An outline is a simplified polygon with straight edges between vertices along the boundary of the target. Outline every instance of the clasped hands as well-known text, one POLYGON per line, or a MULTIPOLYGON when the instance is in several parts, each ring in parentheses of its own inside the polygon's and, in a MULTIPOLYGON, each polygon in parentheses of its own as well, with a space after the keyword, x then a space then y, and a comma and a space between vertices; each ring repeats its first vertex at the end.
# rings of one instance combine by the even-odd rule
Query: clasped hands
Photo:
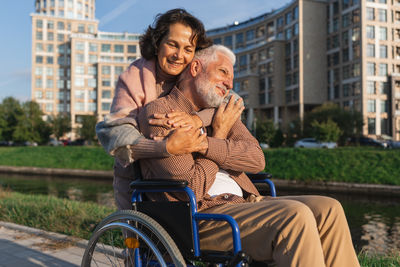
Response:
MULTIPOLYGON (((148 120, 150 125, 163 127, 167 130, 162 132, 165 135, 150 136, 155 140, 161 141, 167 138, 166 143, 166 147, 168 152, 173 155, 179 155, 197 152, 204 155, 207 152, 208 146, 207 134, 202 132, 203 123, 197 114, 191 115, 185 112, 172 110, 171 112, 162 114, 154 114, 152 119, 148 120)), ((240 116, 244 109, 241 98, 235 102, 233 95, 227 103, 222 103, 215 112, 212 122, 212 132, 211 136, 220 139, 226 139, 229 132, 233 125, 240 116)))

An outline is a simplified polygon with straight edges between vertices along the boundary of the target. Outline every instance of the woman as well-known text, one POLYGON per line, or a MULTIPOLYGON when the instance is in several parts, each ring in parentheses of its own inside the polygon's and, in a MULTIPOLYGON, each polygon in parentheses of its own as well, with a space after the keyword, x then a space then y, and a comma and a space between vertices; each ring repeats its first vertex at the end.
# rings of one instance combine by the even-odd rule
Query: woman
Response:
MULTIPOLYGON (((204 149, 205 134, 201 134, 199 129, 204 125, 210 125, 214 110, 207 110, 191 115, 173 111, 169 114, 155 114, 151 123, 164 126, 168 135, 169 128, 176 129, 163 142, 144 138, 137 129, 136 117, 141 107, 157 98, 168 94, 176 82, 178 76, 193 59, 195 51, 209 46, 212 42, 206 37, 203 24, 196 18, 183 9, 173 9, 156 17, 154 28, 150 26, 140 40, 140 47, 142 58, 135 61, 119 78, 110 113, 105 119, 96 126, 96 132, 99 139, 106 150, 116 158, 114 169, 114 193, 118 209, 131 209, 129 184, 139 173, 133 161, 143 158, 160 157, 196 152, 204 149)), ((243 108, 240 100, 235 105, 235 111, 232 115, 226 114, 223 123, 231 127, 233 123, 240 115, 243 108)))

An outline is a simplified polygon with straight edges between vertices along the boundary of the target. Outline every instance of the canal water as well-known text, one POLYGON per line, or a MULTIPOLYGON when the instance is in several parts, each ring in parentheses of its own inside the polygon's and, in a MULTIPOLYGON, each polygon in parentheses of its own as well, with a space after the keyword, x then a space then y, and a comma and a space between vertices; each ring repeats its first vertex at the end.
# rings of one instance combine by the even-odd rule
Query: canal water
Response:
MULTIPOLYGON (((353 241, 357 251, 366 251, 371 253, 388 254, 400 251, 400 211, 399 198, 387 198, 349 194, 326 194, 319 192, 318 195, 325 195, 333 197, 339 200, 342 204, 346 213, 352 235, 353 241)), ((112 180, 106 180, 84 179, 41 176, 28 176, 8 175, 0 174, 0 186, 4 189, 23 193, 51 195, 61 198, 82 201, 90 201, 109 206, 115 206, 113 197, 112 180)), ((278 190, 278 195, 315 194, 315 192, 311 192, 289 191, 283 192, 278 190)))

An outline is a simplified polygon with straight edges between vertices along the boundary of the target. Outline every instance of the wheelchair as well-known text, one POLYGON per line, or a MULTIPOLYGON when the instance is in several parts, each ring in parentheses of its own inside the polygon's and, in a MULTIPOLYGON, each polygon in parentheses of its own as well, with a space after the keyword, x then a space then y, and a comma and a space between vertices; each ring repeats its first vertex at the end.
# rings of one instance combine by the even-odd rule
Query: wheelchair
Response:
MULTIPOLYGON (((81 267, 98 266, 163 266, 250 266, 258 266, 241 248, 240 232, 238 224, 231 216, 223 214, 210 214, 198 212, 194 193, 187 185, 187 181, 169 180, 137 180, 130 183, 133 190, 132 199, 132 210, 120 210, 110 215, 98 224, 89 241, 82 260, 81 267), (226 221, 232 230, 233 251, 211 251, 201 250, 199 237, 198 224, 202 220, 226 221), (188 201, 170 202, 162 202, 146 201, 144 193, 148 192, 180 192, 186 194, 188 201)), ((256 174, 247 174, 253 183, 262 184, 262 191, 268 189, 271 196, 276 197, 275 186, 270 179, 271 175, 267 173, 260 173, 256 174)))

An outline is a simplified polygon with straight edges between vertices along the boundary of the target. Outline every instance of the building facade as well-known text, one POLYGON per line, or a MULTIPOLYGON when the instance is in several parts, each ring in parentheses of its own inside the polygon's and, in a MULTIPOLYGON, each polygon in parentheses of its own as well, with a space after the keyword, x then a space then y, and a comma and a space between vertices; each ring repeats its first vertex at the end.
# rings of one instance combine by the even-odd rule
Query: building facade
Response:
MULTIPOLYGON (((140 56, 138 44, 140 34, 104 32, 98 30, 99 21, 95 19, 95 0, 35 0, 35 13, 31 14, 32 22, 32 99, 38 103, 43 111, 48 116, 55 116, 60 113, 71 116, 73 130, 78 128, 83 115, 96 115, 99 119, 109 112, 118 76, 128 67, 131 62, 140 56)), ((74 131, 68 137, 75 138, 74 131)))
POLYGON ((396 141, 400 139, 400 0, 296 0, 279 9, 246 21, 207 31, 208 35, 216 42, 231 47, 237 56, 235 71, 234 90, 245 99, 246 107, 245 115, 247 126, 251 129, 258 116, 264 116, 271 119, 282 128, 286 128, 291 121, 297 117, 304 118, 304 113, 328 101, 336 103, 344 108, 357 110, 362 113, 364 120, 363 134, 375 137, 386 135, 392 136, 396 141))

